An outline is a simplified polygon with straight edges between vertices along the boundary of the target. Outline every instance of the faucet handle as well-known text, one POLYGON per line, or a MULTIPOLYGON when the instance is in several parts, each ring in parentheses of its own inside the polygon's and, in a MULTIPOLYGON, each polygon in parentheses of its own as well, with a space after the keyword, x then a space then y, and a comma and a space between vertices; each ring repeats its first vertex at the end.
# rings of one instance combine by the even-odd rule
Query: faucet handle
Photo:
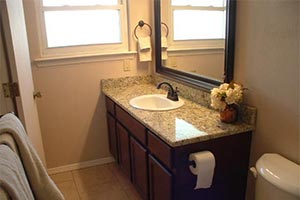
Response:
POLYGON ((175 87, 174 93, 175 92, 176 93, 180 93, 180 90, 179 92, 178 87, 175 87))
POLYGON ((178 98, 178 94, 179 90, 177 88, 176 86, 175 90, 172 91, 170 88, 167 95, 167 98, 174 101, 178 101, 179 99, 178 98))

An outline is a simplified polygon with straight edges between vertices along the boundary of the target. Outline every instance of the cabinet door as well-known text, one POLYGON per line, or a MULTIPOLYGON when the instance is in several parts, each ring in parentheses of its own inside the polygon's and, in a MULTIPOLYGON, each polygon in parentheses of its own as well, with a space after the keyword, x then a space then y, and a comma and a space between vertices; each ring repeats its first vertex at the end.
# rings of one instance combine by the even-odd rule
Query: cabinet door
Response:
POLYGON ((109 142, 109 146, 110 152, 117 162, 118 162, 118 151, 117 142, 116 125, 116 121, 114 117, 109 113, 107 113, 107 122, 108 130, 109 142))
POLYGON ((150 194, 150 200, 171 200, 172 198, 172 174, 167 171, 157 160, 150 155, 149 156, 149 174, 150 194))
POLYGON ((132 180, 136 188, 143 198, 144 199, 148 199, 148 185, 147 166, 147 152, 145 148, 138 143, 135 139, 131 137, 130 142, 131 146, 132 176, 132 180))
POLYGON ((119 161, 119 165, 123 172, 130 178, 131 178, 130 167, 130 161, 129 142, 129 135, 127 131, 121 124, 117 123, 117 127, 118 143, 118 147, 119 153, 118 151, 119 161))

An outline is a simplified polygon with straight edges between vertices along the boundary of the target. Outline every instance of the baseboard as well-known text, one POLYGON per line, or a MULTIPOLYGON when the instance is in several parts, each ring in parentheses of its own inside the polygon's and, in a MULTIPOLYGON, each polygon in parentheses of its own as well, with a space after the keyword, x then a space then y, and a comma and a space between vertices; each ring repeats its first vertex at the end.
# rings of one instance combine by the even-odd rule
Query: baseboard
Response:
POLYGON ((76 170, 89 167, 106 164, 109 163, 113 162, 116 160, 112 157, 107 157, 103 158, 94 160, 77 163, 72 164, 68 165, 60 166, 61 167, 50 168, 47 170, 49 175, 59 173, 75 170, 76 170))

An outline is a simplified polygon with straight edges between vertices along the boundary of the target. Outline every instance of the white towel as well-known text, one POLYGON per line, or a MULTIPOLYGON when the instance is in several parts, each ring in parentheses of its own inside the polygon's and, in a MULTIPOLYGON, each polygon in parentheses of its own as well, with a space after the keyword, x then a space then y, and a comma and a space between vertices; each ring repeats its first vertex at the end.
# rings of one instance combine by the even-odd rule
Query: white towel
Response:
POLYGON ((39 157, 31 142, 27 136, 25 129, 20 121, 15 115, 11 114, 7 114, 0 118, 0 135, 7 133, 13 135, 14 141, 17 145, 19 152, 21 161, 22 161, 31 189, 34 195, 37 200, 49 199, 54 200, 64 200, 64 197, 55 184, 50 178, 39 157))
POLYGON ((151 43, 151 39, 148 35, 147 37, 140 37, 138 38, 138 42, 139 58, 140 62, 144 62, 151 61, 152 59, 152 52, 151 43))
POLYGON ((162 56, 162 60, 167 60, 168 59, 168 55, 167 50, 162 50, 161 54, 162 56))
POLYGON ((6 193, 4 197, 3 194, 1 198, 7 198, 5 197, 7 194, 10 198, 8 199, 21 200, 34 200, 34 197, 30 188, 26 175, 19 157, 17 155, 14 151, 7 146, 5 145, 0 145, 0 186, 3 190, 2 195, 4 191, 6 193))
POLYGON ((7 133, 1 133, 0 136, 0 144, 4 144, 11 148, 18 156, 20 156, 17 145, 16 144, 12 135, 7 133))
POLYGON ((168 59, 168 55, 167 50, 168 46, 167 37, 163 36, 161 38, 161 46, 162 60, 166 60, 168 59))
POLYGON ((161 39, 161 48, 163 49, 167 49, 168 47, 167 37, 166 36, 162 36, 161 39))

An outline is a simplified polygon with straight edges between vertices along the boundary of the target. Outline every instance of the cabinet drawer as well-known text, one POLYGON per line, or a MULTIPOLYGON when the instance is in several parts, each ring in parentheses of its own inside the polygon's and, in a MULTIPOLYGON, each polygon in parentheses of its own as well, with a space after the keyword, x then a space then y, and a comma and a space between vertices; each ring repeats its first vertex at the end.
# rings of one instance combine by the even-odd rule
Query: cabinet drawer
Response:
POLYGON ((113 101, 109 98, 106 96, 105 100, 106 106, 107 111, 113 115, 114 117, 115 113, 115 105, 113 101))
POLYGON ((119 121, 129 130, 131 134, 139 140, 142 144, 146 145, 146 131, 145 127, 136 120, 125 111, 121 108, 118 106, 116 106, 116 116, 119 121))
POLYGON ((148 147, 151 153, 154 155, 163 163, 168 167, 171 169, 172 167, 172 148, 170 147, 161 140, 159 138, 149 131, 148 132, 148 147))

